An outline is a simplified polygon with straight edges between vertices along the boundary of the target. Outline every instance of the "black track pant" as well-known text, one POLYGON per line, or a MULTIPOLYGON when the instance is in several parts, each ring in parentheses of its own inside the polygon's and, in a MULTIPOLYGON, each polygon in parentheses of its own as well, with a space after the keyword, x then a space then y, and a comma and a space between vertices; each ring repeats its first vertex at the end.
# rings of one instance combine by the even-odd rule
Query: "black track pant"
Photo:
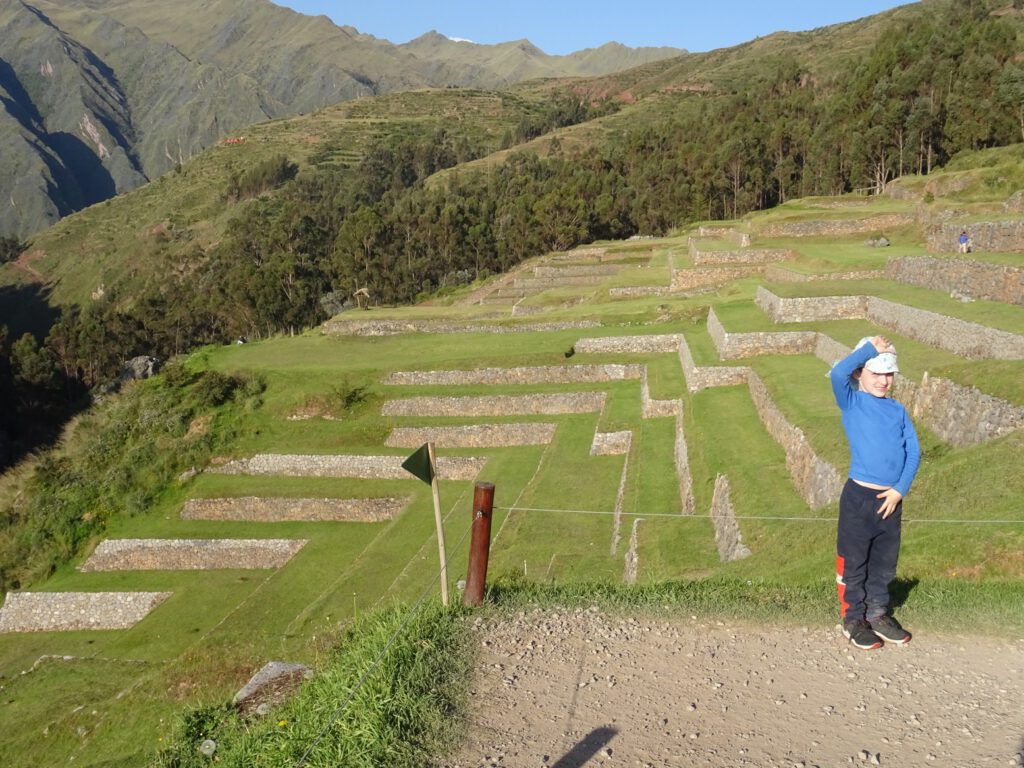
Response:
POLYGON ((878 512, 883 500, 876 498, 879 491, 861 486, 848 479, 841 493, 838 526, 836 563, 838 592, 843 620, 874 619, 888 612, 890 603, 889 584, 895 577, 901 537, 902 501, 898 504, 894 512, 884 520, 878 512))

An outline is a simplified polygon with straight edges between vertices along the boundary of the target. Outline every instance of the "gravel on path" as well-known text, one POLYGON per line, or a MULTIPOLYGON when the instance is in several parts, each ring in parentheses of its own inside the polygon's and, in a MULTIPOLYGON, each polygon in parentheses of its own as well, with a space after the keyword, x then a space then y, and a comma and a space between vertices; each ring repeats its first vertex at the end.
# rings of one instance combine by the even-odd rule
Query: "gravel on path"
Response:
POLYGON ((920 632, 909 645, 862 652, 849 645, 837 627, 768 626, 701 618, 643 619, 613 617, 591 608, 563 611, 538 609, 508 617, 474 619, 481 650, 471 691, 467 741, 459 753, 439 762, 446 768, 579 768, 583 766, 800 768, 844 766, 1024 766, 1024 641, 920 632))

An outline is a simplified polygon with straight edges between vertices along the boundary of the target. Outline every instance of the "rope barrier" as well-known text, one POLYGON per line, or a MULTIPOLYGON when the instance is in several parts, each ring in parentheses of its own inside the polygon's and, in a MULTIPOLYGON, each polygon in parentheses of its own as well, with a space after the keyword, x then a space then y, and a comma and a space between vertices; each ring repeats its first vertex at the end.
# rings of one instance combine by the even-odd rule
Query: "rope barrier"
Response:
MULTIPOLYGON (((438 569, 437 573, 411 607, 396 630, 392 634, 373 661, 357 682, 347 697, 339 706, 293 767, 301 768, 330 728, 341 716, 364 684, 379 666, 387 652, 418 612, 440 578, 442 570, 438 569)), ((535 508, 512 506, 507 507, 493 506, 494 511, 507 511, 579 514, 614 516, 615 511, 557 509, 553 508, 535 508)), ((814 522, 836 522, 837 517, 797 516, 735 516, 737 520, 806 521, 814 522)), ((1024 520, 969 520, 947 519, 918 519, 905 521, 909 523, 998 524, 1024 524, 1024 520)), ((684 515, 677 513, 622 513, 637 517, 651 517, 681 519, 709 519, 701 515, 684 515)), ((459 548, 471 531, 469 527, 452 549, 454 553, 459 548)), ((446 558, 445 567, 452 560, 452 554, 446 558)))
MULTIPOLYGON (((980 519, 976 520, 960 519, 917 519, 904 519, 905 524, 918 523, 971 524, 1024 524, 1024 519, 1008 520, 980 519)), ((493 506, 493 510, 554 513, 583 514, 612 516, 617 514, 613 511, 580 510, 518 507, 514 506, 508 507, 493 506)), ((838 517, 798 516, 766 516, 750 515, 748 516, 734 516, 735 520, 790 521, 815 521, 836 522, 838 517)), ((684 520, 701 520, 710 518, 703 515, 684 515, 680 513, 652 513, 624 512, 619 514, 635 517, 654 518, 668 518, 684 520)))
MULTIPOLYGON (((378 667, 389 649, 416 615, 428 595, 439 581, 442 569, 438 568, 437 574, 427 585, 417 600, 409 610, 399 626, 390 637, 368 668, 357 682, 347 697, 331 716, 326 724, 310 744, 298 761, 294 764, 293 768, 301 768, 327 732, 341 716, 364 684, 378 667)), ((455 551, 459 548, 473 528, 469 527, 451 550, 455 551)), ((452 554, 445 559, 445 567, 452 560, 452 554)))

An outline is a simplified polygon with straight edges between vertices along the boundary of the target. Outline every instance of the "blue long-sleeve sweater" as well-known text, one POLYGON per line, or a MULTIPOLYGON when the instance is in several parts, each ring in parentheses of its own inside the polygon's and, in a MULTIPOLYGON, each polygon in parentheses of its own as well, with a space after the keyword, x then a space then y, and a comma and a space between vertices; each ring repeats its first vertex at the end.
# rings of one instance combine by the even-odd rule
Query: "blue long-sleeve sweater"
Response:
POLYGON ((849 477, 855 480, 894 488, 906 497, 920 463, 920 448, 916 432, 904 406, 893 399, 876 397, 858 389, 850 375, 878 353, 872 344, 867 343, 836 364, 830 372, 832 389, 841 412, 842 422, 850 446, 851 458, 849 477))

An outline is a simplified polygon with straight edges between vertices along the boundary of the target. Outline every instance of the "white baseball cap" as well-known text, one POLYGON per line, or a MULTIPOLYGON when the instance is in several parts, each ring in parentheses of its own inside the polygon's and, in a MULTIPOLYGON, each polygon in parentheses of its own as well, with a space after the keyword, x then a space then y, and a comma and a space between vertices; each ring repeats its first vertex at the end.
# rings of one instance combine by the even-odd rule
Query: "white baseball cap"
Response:
MULTIPOLYGON (((874 373, 878 374, 899 373, 895 351, 895 347, 891 345, 891 351, 882 352, 871 358, 864 364, 864 368, 874 373)), ((859 340, 854 349, 859 349, 866 344, 870 344, 873 337, 864 337, 859 340)))

